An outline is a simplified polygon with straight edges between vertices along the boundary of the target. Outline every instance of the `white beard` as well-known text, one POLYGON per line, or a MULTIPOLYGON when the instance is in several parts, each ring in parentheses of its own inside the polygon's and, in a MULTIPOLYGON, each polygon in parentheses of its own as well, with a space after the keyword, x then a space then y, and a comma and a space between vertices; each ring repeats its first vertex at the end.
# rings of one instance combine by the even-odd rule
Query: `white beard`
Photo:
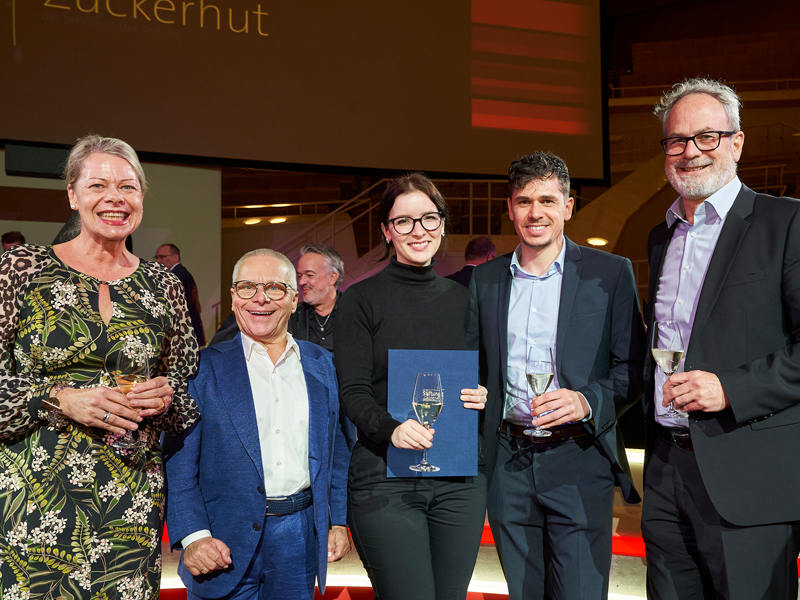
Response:
MULTIPOLYGON (((710 163, 701 162, 697 159, 690 161, 680 161, 665 169, 668 180, 674 189, 685 199, 692 201, 705 200, 723 187, 736 176, 736 162, 730 157, 723 157, 712 161, 703 176, 699 177, 690 175, 685 179, 679 175, 677 169, 694 166, 700 166, 710 163)), ((708 157, 699 157, 700 161, 708 157)))

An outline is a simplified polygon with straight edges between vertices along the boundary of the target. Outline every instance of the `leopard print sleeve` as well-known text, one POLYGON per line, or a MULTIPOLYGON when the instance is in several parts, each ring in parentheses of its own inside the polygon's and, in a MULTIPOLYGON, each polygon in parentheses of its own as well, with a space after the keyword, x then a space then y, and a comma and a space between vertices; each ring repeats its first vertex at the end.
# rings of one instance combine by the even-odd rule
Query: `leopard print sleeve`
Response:
POLYGON ((177 435, 190 426, 199 418, 200 414, 196 404, 188 392, 188 379, 194 376, 197 371, 198 346, 189 315, 183 287, 179 279, 160 264, 147 262, 149 276, 155 281, 163 296, 169 303, 171 319, 171 327, 165 343, 158 366, 158 375, 166 376, 174 392, 173 401, 168 412, 152 418, 154 426, 172 435, 177 435))
POLYGON ((3 254, 0 260, 0 301, 2 305, 0 312, 0 439, 10 438, 26 432, 38 424, 40 417, 41 400, 47 397, 52 384, 46 376, 38 376, 31 373, 19 373, 15 356, 15 349, 18 330, 26 325, 20 322, 20 310, 26 292, 47 258, 47 249, 41 246, 29 245, 20 245, 3 254))

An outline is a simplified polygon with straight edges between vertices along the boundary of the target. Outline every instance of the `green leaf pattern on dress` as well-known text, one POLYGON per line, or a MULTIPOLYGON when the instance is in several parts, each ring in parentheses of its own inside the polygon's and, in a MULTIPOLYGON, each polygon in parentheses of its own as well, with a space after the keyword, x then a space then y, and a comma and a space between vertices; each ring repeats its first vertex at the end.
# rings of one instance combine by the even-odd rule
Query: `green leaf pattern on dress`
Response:
POLYGON ((100 281, 67 268, 49 248, 25 245, 4 254, 0 262, 0 439, 0 600, 69 599, 145 600, 158 598, 161 569, 160 547, 166 492, 159 438, 162 429, 175 435, 200 417, 195 404, 187 393, 186 379, 195 373, 197 347, 179 280, 159 265, 142 261, 134 274, 108 284, 114 314, 106 327, 98 311, 100 281), (72 422, 59 432, 47 424, 41 403, 53 385, 63 382, 75 387, 115 386, 113 376, 118 352, 127 352, 134 343, 145 343, 154 358, 152 376, 165 375, 176 392, 170 410, 162 416, 145 419, 137 433, 148 441, 145 449, 121 451, 107 445, 113 437, 107 432, 72 422))

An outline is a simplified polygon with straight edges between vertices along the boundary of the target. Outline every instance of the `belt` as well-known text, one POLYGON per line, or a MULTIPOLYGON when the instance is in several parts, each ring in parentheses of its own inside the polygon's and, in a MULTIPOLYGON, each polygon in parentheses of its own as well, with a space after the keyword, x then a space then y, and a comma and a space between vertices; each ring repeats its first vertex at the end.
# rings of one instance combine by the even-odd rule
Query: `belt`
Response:
POLYGON ((669 428, 658 425, 656 425, 657 435, 664 441, 682 450, 693 450, 691 435, 688 429, 683 429, 669 428))
POLYGON ((546 437, 535 437, 524 434, 524 431, 532 426, 523 426, 509 422, 504 420, 501 425, 501 432, 506 433, 512 436, 530 441, 536 444, 549 444, 562 442, 567 440, 591 436, 591 434, 582 423, 568 423, 550 428, 545 431, 550 431, 553 435, 546 437))
POLYGON ((290 515, 307 508, 312 505, 312 497, 311 488, 307 489, 289 496, 273 498, 267 498, 266 516, 281 516, 290 515))

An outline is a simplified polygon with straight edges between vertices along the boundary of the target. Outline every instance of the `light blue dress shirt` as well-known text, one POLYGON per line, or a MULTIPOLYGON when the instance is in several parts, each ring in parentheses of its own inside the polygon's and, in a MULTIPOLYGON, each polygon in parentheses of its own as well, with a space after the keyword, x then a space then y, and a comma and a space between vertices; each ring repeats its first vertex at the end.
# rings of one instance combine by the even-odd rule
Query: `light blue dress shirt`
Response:
MULTIPOLYGON (((667 250, 659 279, 654 310, 655 321, 675 320, 678 324, 685 349, 689 348, 692 329, 700 294, 716 244, 728 213, 743 184, 736 176, 734 179, 703 202, 694 213, 694 223, 690 224, 686 219, 680 198, 675 201, 667 211, 666 221, 669 228, 678 221, 667 250)), ((655 390, 654 399, 656 416, 667 411, 662 407, 663 395, 662 388, 668 377, 655 365, 655 390)), ((667 427, 688 428, 687 419, 657 419, 660 424, 667 427)), ((676 372, 684 372, 684 364, 682 360, 676 372)))
MULTIPOLYGON (((536 276, 526 272, 520 265, 521 247, 516 248, 510 264, 512 279, 508 320, 508 354, 504 418, 509 421, 527 426, 531 424, 530 402, 535 397, 526 380, 527 349, 529 345, 551 347, 556 361, 556 336, 566 243, 564 243, 558 256, 543 276, 536 276)), ((557 372, 547 391, 551 391, 559 388, 557 372)))

